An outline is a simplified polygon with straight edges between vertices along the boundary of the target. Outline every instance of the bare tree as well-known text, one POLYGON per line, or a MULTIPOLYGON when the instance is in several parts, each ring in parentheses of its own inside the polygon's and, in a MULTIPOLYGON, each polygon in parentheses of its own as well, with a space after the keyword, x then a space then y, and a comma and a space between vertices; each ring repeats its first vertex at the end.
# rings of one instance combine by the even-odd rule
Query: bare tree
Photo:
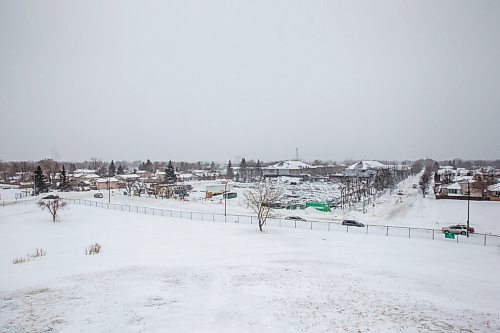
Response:
POLYGON ((67 204, 67 203, 58 198, 54 199, 51 199, 41 200, 38 202, 38 206, 43 210, 47 209, 50 213, 52 217, 52 221, 55 222, 58 215, 59 210, 64 208, 67 204))
POLYGON ((145 190, 145 183, 142 181, 139 180, 135 182, 134 187, 137 192, 137 193, 140 198, 141 192, 144 188, 145 190))
POLYGON ((423 196, 425 199, 425 196, 430 186, 431 176, 431 172, 427 169, 425 169, 422 175, 420 180, 422 184, 421 185, 423 196))
POLYGON ((272 208, 281 201, 283 197, 283 193, 281 189, 274 187, 271 182, 262 181, 258 183, 255 188, 248 191, 244 194, 244 199, 246 204, 257 214, 259 225, 259 230, 261 231, 267 219, 270 215, 272 208))
POLYGON ((125 178, 124 181, 124 186, 129 196, 133 195, 132 194, 132 192, 135 187, 136 179, 134 178, 125 178))
POLYGON ((39 160, 39 164, 46 174, 49 186, 50 187, 55 186, 56 174, 60 172, 60 167, 59 162, 56 161, 52 159, 44 159, 40 161, 39 160))
POLYGON ((98 175, 105 175, 107 171, 107 163, 96 157, 92 157, 90 163, 90 168, 95 171, 98 175))

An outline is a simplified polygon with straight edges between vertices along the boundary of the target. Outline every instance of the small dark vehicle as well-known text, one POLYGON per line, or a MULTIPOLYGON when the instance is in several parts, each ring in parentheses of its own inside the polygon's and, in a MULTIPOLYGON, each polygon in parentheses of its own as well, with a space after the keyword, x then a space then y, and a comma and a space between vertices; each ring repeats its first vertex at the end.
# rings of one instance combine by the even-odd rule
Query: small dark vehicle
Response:
POLYGON ((287 220, 303 221, 307 221, 307 220, 299 216, 289 216, 284 218, 287 220))
POLYGON ((365 225, 357 221, 353 220, 344 220, 342 223, 342 225, 349 226, 360 227, 364 227, 365 225))
POLYGON ((55 195, 48 195, 44 197, 41 198, 44 199, 59 199, 59 196, 55 195))
POLYGON ((95 193, 94 196, 94 198, 103 198, 103 194, 101 193, 95 193))

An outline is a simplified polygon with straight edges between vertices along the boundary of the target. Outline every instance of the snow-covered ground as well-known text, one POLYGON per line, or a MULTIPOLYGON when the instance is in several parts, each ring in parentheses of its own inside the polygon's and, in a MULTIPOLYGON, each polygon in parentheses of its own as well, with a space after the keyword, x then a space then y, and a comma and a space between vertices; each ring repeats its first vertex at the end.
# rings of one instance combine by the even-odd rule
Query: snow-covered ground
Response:
POLYGON ((500 328, 500 252, 499 248, 418 239, 390 238, 373 235, 268 228, 261 234, 254 225, 230 224, 182 220, 70 205, 62 214, 60 222, 52 224, 48 213, 40 210, 33 204, 0 207, 0 332, 262 332, 462 332, 498 332, 500 328), (12 264, 13 259, 33 252, 35 248, 45 248, 47 255, 22 264, 12 264), (95 241, 103 244, 102 253, 92 256, 84 256, 84 248, 95 241))

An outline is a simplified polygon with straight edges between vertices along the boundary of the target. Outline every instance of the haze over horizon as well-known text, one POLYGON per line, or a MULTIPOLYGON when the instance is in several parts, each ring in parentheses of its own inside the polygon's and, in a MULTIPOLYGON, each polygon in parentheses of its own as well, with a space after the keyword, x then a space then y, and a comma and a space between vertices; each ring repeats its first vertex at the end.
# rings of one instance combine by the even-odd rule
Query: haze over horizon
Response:
POLYGON ((112 160, 238 161, 242 158, 267 160, 294 159, 297 146, 301 158, 308 161, 316 159, 341 161, 347 159, 410 160, 427 157, 437 159, 500 159, 500 1, 357 1, 251 1, 146 1, 76 1, 0 1, 0 160, 36 160, 47 158, 69 161, 82 161, 95 156, 107 161, 112 160))

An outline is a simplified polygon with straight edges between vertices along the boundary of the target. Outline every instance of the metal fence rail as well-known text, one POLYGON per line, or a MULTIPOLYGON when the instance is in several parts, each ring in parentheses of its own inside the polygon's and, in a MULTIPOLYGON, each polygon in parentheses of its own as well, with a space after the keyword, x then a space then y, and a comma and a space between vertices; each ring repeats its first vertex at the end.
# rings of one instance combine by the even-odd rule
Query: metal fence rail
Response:
POLYGON ((13 205, 26 204, 31 203, 35 203, 39 201, 39 199, 28 199, 24 200, 20 199, 15 199, 17 200, 4 200, 0 201, 0 207, 3 207, 13 205))
MULTIPOLYGON (((305 229, 319 231, 341 232, 361 234, 372 234, 384 236, 388 236, 408 238, 416 238, 488 246, 500 246, 500 235, 475 233, 471 234, 469 238, 462 235, 455 235, 455 239, 445 239, 444 234, 437 229, 397 226, 365 224, 365 227, 343 226, 340 222, 324 221, 305 221, 289 220, 282 218, 268 218, 265 225, 269 227, 274 227, 298 229, 305 229)), ((252 215, 208 213, 207 212, 174 210, 141 206, 112 203, 81 199, 64 199, 70 204, 75 204, 134 213, 202 221, 231 223, 252 224, 258 223, 257 217, 252 215)))

